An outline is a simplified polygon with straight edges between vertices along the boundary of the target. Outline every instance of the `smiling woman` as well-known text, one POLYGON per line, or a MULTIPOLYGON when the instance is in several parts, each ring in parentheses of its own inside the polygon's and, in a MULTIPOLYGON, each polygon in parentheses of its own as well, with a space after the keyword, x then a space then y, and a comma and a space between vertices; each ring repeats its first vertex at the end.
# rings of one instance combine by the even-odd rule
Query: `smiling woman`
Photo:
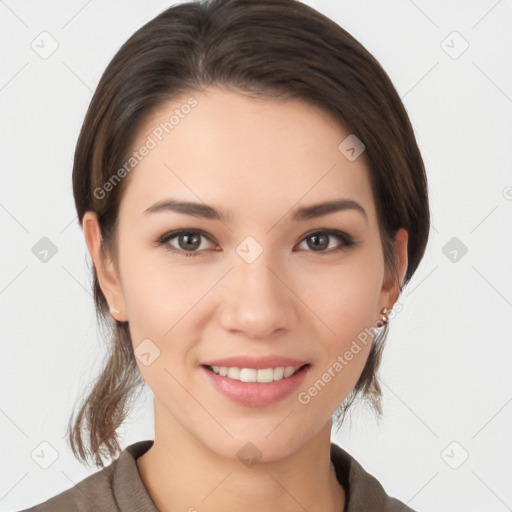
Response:
POLYGON ((116 432, 128 414, 128 405, 136 389, 146 382, 154 395, 155 439, 130 445, 111 464, 74 487, 30 510, 88 510, 90 501, 103 510, 219 510, 401 511, 412 510, 386 493, 381 485, 341 448, 330 441, 333 419, 339 426, 355 398, 365 398, 381 413, 377 375, 392 309, 423 257, 429 233, 429 208, 424 167, 408 116, 387 74, 363 46, 334 22, 296 0, 213 0, 172 6, 140 29, 121 48, 107 68, 92 99, 75 151, 73 186, 77 212, 93 263, 94 297, 99 318, 112 330, 109 357, 97 382, 69 426, 69 442, 76 457, 103 467, 102 456, 114 458, 120 450, 116 432), (108 187, 115 169, 126 169, 113 185, 108 187))

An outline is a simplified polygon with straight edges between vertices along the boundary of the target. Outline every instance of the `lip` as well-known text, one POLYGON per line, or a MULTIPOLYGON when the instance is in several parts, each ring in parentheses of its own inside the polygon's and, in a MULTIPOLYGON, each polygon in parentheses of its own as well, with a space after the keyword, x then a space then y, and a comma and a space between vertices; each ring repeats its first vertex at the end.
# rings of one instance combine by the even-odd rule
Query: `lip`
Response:
POLYGON ((307 361, 301 361, 287 357, 275 356, 267 356, 258 358, 251 356, 233 356, 216 360, 206 361, 200 364, 208 366, 231 367, 261 369, 292 366, 295 367, 300 367, 308 363, 307 361))
MULTIPOLYGON (((297 389, 304 380, 311 365, 309 364, 303 367, 290 377, 269 383, 247 382, 243 382, 218 375, 203 365, 199 368, 214 388, 232 401, 238 404, 249 407, 261 407, 270 405, 284 399, 297 389)), ((262 366, 259 368, 267 368, 272 366, 265 363, 268 366, 262 366)), ((244 367, 251 367, 246 359, 245 364, 249 365, 244 367)), ((289 366, 299 366, 299 364, 290 364, 289 366)), ((218 362, 224 362, 228 360, 223 359, 218 362)), ((287 366, 283 364, 278 364, 278 366, 287 366)), ((285 361, 281 357, 280 362, 285 361)), ((258 359, 258 364, 262 361, 258 359)), ((230 361, 230 366, 234 366, 230 361)))

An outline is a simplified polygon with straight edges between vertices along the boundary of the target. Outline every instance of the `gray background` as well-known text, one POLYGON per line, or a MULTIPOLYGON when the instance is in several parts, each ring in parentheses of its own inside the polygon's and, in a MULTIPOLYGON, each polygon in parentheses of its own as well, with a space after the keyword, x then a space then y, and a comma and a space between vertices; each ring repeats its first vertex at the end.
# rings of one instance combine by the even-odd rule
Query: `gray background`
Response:
MULTIPOLYGON (((355 409, 351 419, 333 438, 379 479, 387 491, 420 511, 453 510, 499 512, 512 509, 511 425, 512 421, 511 353, 512 299, 511 255, 512 201, 511 145, 512 137, 512 1, 346 1, 305 1, 336 21, 360 41, 378 59, 392 79, 410 115, 426 165, 432 209, 432 229, 426 256, 400 299, 403 309, 392 321, 381 374, 384 394, 384 418, 379 424, 365 407, 355 409)), ((64 439, 65 426, 80 392, 86 391, 103 363, 104 347, 96 329, 90 280, 91 261, 75 213, 71 185, 72 156, 81 123, 95 86, 114 53, 137 28, 173 3, 162 1, 31 1, 0 0, 0 146, 0 232, 2 236, 0 274, 1 376, 0 415, 1 448, 0 511, 11 511, 37 504, 73 485, 95 471, 76 462, 64 439), (43 262, 41 249, 54 246, 43 262)), ((153 438, 152 394, 146 387, 123 429, 123 447, 139 440, 153 438)))

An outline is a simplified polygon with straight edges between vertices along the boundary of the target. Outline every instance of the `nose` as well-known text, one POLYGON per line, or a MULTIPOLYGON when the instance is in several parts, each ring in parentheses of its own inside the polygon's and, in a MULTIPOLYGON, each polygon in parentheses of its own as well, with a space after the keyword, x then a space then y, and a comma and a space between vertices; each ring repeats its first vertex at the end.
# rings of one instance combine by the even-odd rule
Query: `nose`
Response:
POLYGON ((274 336, 283 334, 296 326, 298 319, 298 311, 300 301, 293 292, 293 287, 286 273, 276 268, 275 260, 271 261, 264 251, 254 262, 248 263, 242 259, 236 261, 234 267, 225 278, 223 285, 223 294, 219 312, 219 316, 223 329, 231 333, 243 334, 246 338, 267 340, 274 336))

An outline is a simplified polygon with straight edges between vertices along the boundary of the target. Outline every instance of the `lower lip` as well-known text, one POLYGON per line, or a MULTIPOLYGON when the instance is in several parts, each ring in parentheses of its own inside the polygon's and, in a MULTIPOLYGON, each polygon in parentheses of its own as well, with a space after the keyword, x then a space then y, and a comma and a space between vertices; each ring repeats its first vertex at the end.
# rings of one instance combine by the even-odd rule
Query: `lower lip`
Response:
POLYGON ((269 383, 247 382, 243 382, 218 375, 204 366, 200 367, 220 393, 237 403, 245 406, 256 407, 266 406, 279 401, 292 393, 303 381, 311 365, 307 365, 290 377, 269 383))

